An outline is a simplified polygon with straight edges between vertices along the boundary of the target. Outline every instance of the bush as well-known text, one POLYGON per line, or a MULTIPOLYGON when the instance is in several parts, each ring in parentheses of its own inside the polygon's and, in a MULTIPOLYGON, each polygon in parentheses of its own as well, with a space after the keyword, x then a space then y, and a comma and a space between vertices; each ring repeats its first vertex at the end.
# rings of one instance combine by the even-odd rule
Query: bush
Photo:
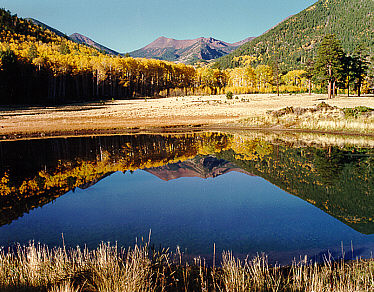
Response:
POLYGON ((359 107, 351 108, 346 108, 344 109, 344 113, 346 118, 357 118, 359 115, 360 117, 362 113, 369 113, 373 111, 374 111, 374 109, 364 106, 357 106, 359 107))
POLYGON ((226 94, 226 98, 229 99, 233 99, 233 93, 230 91, 229 90, 226 94))

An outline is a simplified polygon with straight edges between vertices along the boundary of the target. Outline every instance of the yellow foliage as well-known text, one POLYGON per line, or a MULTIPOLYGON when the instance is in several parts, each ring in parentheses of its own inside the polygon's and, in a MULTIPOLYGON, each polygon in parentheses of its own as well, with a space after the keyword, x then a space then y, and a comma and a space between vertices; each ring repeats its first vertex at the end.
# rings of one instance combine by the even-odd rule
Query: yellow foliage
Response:
MULTIPOLYGON (((51 32, 45 31, 51 41, 47 43, 37 41, 35 37, 16 34, 3 30, 0 34, 0 50, 11 49, 20 61, 32 63, 39 71, 43 68, 49 70, 54 76, 79 75, 96 78, 97 85, 108 80, 114 80, 124 87, 132 88, 142 84, 158 90, 154 94, 158 96, 208 94, 222 94, 231 91, 237 94, 246 93, 270 93, 274 91, 274 76, 272 68, 267 65, 260 65, 255 68, 251 67, 251 63, 256 59, 252 56, 245 56, 235 57, 234 61, 239 67, 232 69, 222 70, 204 66, 195 68, 184 64, 152 59, 126 57, 107 55, 93 48, 75 43, 57 36, 51 32), (37 56, 30 61, 28 56, 31 45, 36 47, 37 56), (61 51, 62 44, 67 47, 66 53, 61 51)), ((308 86, 303 70, 294 70, 281 77, 282 84, 280 92, 299 92, 306 91, 308 86)), ((0 61, 0 71, 2 66, 0 61)))

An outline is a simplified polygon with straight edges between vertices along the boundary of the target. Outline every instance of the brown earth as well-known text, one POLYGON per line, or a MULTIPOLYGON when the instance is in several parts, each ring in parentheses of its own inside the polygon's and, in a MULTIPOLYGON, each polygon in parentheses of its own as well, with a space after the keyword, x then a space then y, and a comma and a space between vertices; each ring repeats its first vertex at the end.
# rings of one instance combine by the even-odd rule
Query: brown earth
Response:
POLYGON ((278 96, 270 94, 254 94, 250 95, 241 95, 231 100, 227 100, 225 96, 208 96, 178 97, 155 99, 120 100, 100 103, 80 104, 51 107, 0 108, 0 139, 12 139, 26 137, 40 137, 91 134, 180 131, 215 128, 231 126, 240 127, 238 121, 245 118, 263 115, 266 111, 278 109, 288 106, 301 107, 310 107, 323 101, 331 105, 342 108, 360 106, 366 106, 374 108, 374 96, 354 97, 343 97, 327 100, 324 95, 284 95, 278 96))

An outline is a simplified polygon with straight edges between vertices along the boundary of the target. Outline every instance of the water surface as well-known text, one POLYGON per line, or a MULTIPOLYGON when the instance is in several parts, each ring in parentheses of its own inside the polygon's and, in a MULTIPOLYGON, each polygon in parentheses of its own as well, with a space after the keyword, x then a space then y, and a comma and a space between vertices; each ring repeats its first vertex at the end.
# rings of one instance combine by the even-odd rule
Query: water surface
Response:
POLYGON ((67 246, 86 245, 93 249, 102 241, 118 242, 120 246, 130 246, 143 238, 147 241, 151 230, 151 243, 156 247, 181 248, 187 256, 200 255, 210 259, 214 243, 218 252, 231 249, 239 257, 265 252, 273 262, 288 263, 295 257, 307 255, 316 259, 329 252, 336 258, 344 254, 345 258, 360 256, 369 257, 374 249, 373 196, 373 148, 343 146, 326 148, 320 147, 293 146, 240 136, 208 133, 202 134, 171 136, 150 135, 57 139, 15 142, 0 142, 0 156, 3 194, 0 216, 0 245, 11 245, 15 242, 24 243, 33 240, 53 246, 62 244, 62 233, 67 246))

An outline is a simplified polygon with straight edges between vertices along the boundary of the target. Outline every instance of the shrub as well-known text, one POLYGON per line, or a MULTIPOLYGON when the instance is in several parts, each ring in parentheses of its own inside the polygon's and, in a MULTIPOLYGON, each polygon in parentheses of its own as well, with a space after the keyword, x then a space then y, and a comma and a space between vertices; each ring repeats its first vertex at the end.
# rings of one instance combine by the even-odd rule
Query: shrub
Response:
POLYGON ((229 90, 226 94, 226 98, 229 99, 233 99, 233 93, 230 91, 229 90))
POLYGON ((359 107, 351 108, 346 108, 343 110, 346 118, 357 118, 359 115, 360 117, 362 113, 369 113, 374 111, 374 109, 364 106, 357 106, 359 107))

